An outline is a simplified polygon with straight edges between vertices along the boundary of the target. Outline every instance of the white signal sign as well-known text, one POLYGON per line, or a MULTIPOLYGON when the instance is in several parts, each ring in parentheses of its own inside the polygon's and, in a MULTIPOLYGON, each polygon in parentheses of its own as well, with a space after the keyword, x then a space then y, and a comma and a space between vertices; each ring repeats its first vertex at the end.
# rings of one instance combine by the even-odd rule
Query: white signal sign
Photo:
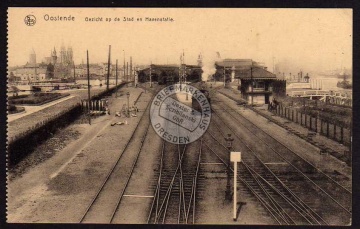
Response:
POLYGON ((230 161, 233 162, 240 162, 241 160, 241 152, 231 152, 230 155, 230 161))

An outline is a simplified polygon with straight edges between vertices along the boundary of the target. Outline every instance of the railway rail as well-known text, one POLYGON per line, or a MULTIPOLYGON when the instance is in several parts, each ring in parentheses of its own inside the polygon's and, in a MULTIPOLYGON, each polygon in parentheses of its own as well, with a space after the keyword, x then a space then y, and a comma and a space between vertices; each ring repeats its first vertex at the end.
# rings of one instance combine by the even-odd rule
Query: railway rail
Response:
POLYGON ((197 141, 186 145, 176 145, 163 141, 162 150, 160 161, 159 175, 152 204, 149 213, 147 223, 162 224, 172 223, 183 224, 195 223, 196 217, 196 200, 199 187, 201 154, 202 150, 202 140, 197 141), (193 151, 198 151, 197 153, 193 151))
MULTIPOLYGON (((288 175, 281 174, 278 172, 270 170, 267 165, 265 165, 270 171, 276 175, 276 179, 284 185, 286 185, 286 189, 291 192, 296 193, 294 198, 300 200, 306 200, 304 193, 307 189, 308 185, 312 185, 317 193, 318 199, 325 201, 323 205, 318 206, 310 208, 306 205, 307 210, 311 209, 312 213, 318 212, 320 214, 315 214, 317 218, 319 216, 321 217, 317 219, 317 222, 306 222, 312 224, 316 223, 325 224, 329 223, 322 218, 326 218, 330 219, 334 213, 329 211, 338 211, 337 213, 341 212, 341 216, 345 219, 351 215, 350 209, 348 209, 351 204, 351 199, 346 199, 349 195, 341 200, 341 204, 337 198, 330 194, 335 194, 339 192, 335 192, 325 192, 329 189, 323 190, 327 187, 320 186, 320 182, 323 185, 330 182, 338 188, 337 191, 340 189, 345 189, 339 193, 343 194, 344 190, 346 193, 346 189, 326 176, 315 168, 308 164, 305 164, 305 162, 300 163, 300 167, 302 166, 306 168, 311 170, 316 175, 312 177, 310 177, 299 169, 299 165, 295 166, 294 165, 292 160, 279 153, 276 151, 282 150, 278 144, 276 147, 270 145, 265 141, 269 141, 269 139, 261 139, 259 131, 255 133, 250 131, 252 129, 247 129, 250 134, 252 139, 259 143, 263 144, 266 148, 266 154, 270 154, 266 157, 271 157, 276 158, 286 165, 290 171, 288 175), (317 177, 316 173, 321 174, 317 176, 321 179, 313 180, 317 177), (329 198, 330 198, 333 203, 329 205, 329 198), (326 178, 328 180, 322 181, 320 180, 326 178), (297 190, 294 192, 290 190, 297 190), (298 190, 304 190, 302 192, 298 190), (299 198, 300 194, 302 198, 299 198), (320 213, 325 213, 321 215, 320 213), (277 152, 278 154, 274 154, 277 152)), ((242 142, 246 147, 248 151, 256 156, 259 152, 255 153, 254 151, 257 151, 254 146, 250 146, 243 142, 243 138, 238 131, 223 121, 224 117, 220 118, 215 111, 215 120, 222 120, 222 124, 215 124, 214 118, 212 123, 217 125, 217 130, 221 130, 224 126, 228 129, 235 134, 236 138, 242 142)), ((231 116, 235 116, 226 109, 221 109, 224 110, 227 116, 233 119, 227 122, 233 123, 235 121, 241 125, 251 125, 243 123, 250 122, 245 120, 240 121, 231 116)), ((264 177, 266 174, 261 175, 262 173, 255 170, 250 172, 248 167, 246 170, 254 175, 262 177, 260 180, 267 181, 264 177)), ((314 199, 314 195, 308 193, 307 198, 314 199)), ((215 107, 222 107, 218 103, 215 107)), ((284 153, 292 155, 290 154, 292 153, 286 152, 284 153)), ((291 224, 294 222, 286 221, 291 224)), ((298 161, 301 159, 297 158, 295 159, 298 161)), ((311 206, 311 203, 306 204, 311 206)), ((257 165, 256 168, 260 168, 257 165)), ((340 221, 342 219, 336 219, 340 221)), ((295 157, 295 153, 293 157, 295 157)), ((302 201, 303 203, 306 201, 302 201)))
POLYGON ((345 210, 349 213, 351 212, 351 200, 352 194, 350 190, 339 183, 329 176, 303 157, 282 143, 266 132, 261 128, 257 125, 228 105, 226 103, 222 103, 222 105, 218 104, 222 109, 224 111, 246 129, 260 142, 266 145, 270 150, 278 155, 285 161, 290 165, 300 174, 318 188, 325 193, 345 210), (311 179, 309 176, 316 178, 317 179, 311 179), (312 174, 307 175, 310 171, 312 174), (227 105, 225 109, 223 105, 227 105))
MULTIPOLYGON (((285 129, 295 135, 303 139, 307 140, 307 136, 305 135, 300 133, 287 125, 268 115, 267 115, 263 112, 249 105, 246 105, 246 101, 241 101, 234 98, 220 91, 217 91, 217 92, 233 101, 237 102, 239 105, 242 104, 247 108, 260 115, 267 119, 273 123, 285 129)), ((333 155, 341 155, 342 153, 336 150, 331 148, 324 145, 322 145, 311 139, 307 142, 309 143, 320 149, 333 155)))
MULTIPOLYGON (((242 154, 242 162, 238 168, 239 179, 245 186, 259 201, 279 225, 315 225, 328 224, 307 205, 293 192, 286 186, 254 152, 250 151, 249 154, 242 154)), ((228 156, 229 156, 228 149, 218 140, 218 136, 216 136, 210 132, 208 132, 210 136, 210 140, 205 142, 205 145, 222 161, 225 166, 227 166, 228 156), (208 143, 210 141, 215 142, 223 149, 218 151, 218 153, 215 152, 214 147, 210 147, 208 143)), ((225 134, 220 132, 220 136, 225 134)))
POLYGON ((149 116, 145 114, 149 112, 149 102, 142 116, 135 128, 129 140, 124 147, 113 165, 93 198, 86 209, 79 221, 81 223, 95 222, 104 223, 112 223, 119 210, 119 207, 129 182, 137 163, 139 156, 143 149, 143 145, 149 129, 151 126, 149 116))

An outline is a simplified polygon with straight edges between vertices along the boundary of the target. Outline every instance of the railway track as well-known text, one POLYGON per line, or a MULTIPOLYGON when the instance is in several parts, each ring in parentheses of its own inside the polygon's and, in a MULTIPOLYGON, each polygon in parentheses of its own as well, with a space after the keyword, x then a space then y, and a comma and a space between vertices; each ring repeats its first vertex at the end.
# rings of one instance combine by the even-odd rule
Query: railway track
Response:
POLYGON ((155 191, 153 203, 150 209, 147 223, 154 224, 184 224, 195 223, 196 217, 196 200, 199 188, 200 170, 202 140, 197 141, 186 145, 176 145, 163 141, 160 163, 159 174, 155 191))
POLYGON ((144 142, 148 135, 147 134, 151 125, 149 117, 149 102, 143 115, 137 124, 129 140, 124 147, 112 167, 108 172, 106 177, 86 209, 79 221, 81 223, 112 223, 119 210, 119 207, 129 182, 137 163, 139 156, 143 149, 144 142))
MULTIPOLYGON (((192 143, 184 145, 178 145, 163 141, 161 156, 160 161, 158 178, 156 182, 154 197, 148 216, 147 224, 194 224, 196 220, 196 202, 197 196, 202 188, 198 181, 203 178, 200 174, 200 165, 202 149, 202 141, 199 140, 192 143)), ((160 87, 156 89, 150 88, 152 89, 147 88, 149 92, 155 94, 164 87, 160 87)))
POLYGON ((225 103, 222 103, 222 105, 219 105, 222 109, 224 111, 235 120, 243 127, 247 130, 260 142, 264 144, 275 153, 281 157, 285 161, 291 165, 299 173, 315 185, 322 191, 328 193, 330 198, 335 197, 337 198, 334 201, 338 203, 346 211, 350 213, 351 211, 351 200, 352 194, 350 190, 346 187, 339 183, 293 150, 286 146, 282 143, 266 132, 261 128, 243 115, 225 103))
MULTIPOLYGON (((299 197, 286 186, 283 183, 254 152, 250 152, 242 151, 242 161, 238 168, 239 179, 245 186, 259 201, 277 223, 281 225, 315 225, 326 224, 322 218, 318 215, 308 206, 298 198, 299 197)), ((210 136, 205 144, 208 148, 213 153, 227 166, 229 154, 228 149, 218 140, 220 135, 227 136, 221 132, 215 132, 210 130, 208 133, 210 136), (217 143, 218 147, 216 147, 218 153, 215 152, 213 145, 209 146, 210 141, 217 143)))
MULTIPOLYGON (((225 112, 227 117, 219 117, 216 113, 213 117, 213 121, 217 126, 217 131, 225 128, 234 133, 236 138, 246 146, 246 150, 259 157, 266 160, 265 165, 276 177, 282 184, 286 185, 287 189, 295 194, 297 199, 302 200, 301 202, 306 203, 307 208, 311 210, 316 215, 321 217, 317 221, 321 224, 333 223, 346 224, 350 222, 348 220, 351 214, 348 210, 349 204, 351 208, 351 199, 342 198, 341 202, 330 194, 338 192, 326 192, 332 184, 341 189, 344 189, 342 193, 346 191, 343 187, 309 164, 300 161, 301 158, 289 158, 290 156, 295 157, 295 152, 286 152, 278 153, 283 149, 278 145, 269 145, 274 143, 268 143, 269 139, 261 139, 262 135, 258 134, 263 130, 256 130, 259 132, 252 132, 248 126, 245 127, 249 121, 236 119, 235 115, 223 107, 218 104, 213 107, 220 107, 225 112), (233 127, 222 121, 226 119, 228 123, 238 123, 242 129, 247 131, 246 135, 251 139, 252 144, 246 144, 243 140, 246 136, 240 134, 239 130, 233 127), (285 172, 277 169, 273 167, 269 168, 274 160, 281 163, 274 163, 287 168, 285 172), (316 191, 316 195, 309 193, 309 187, 316 191), (334 211, 336 211, 337 216, 334 220, 334 211), (216 124, 220 119, 222 124, 216 124), (312 203, 312 200, 322 203, 312 203), (328 187, 321 186, 327 183, 328 187), (314 180, 317 176, 321 178, 314 180), (296 166, 293 164, 296 160, 296 166), (320 179, 328 179, 324 181, 320 179), (302 172, 304 169, 307 171, 302 172), (312 206, 310 209, 308 206, 312 206)), ((252 171, 248 171, 264 180, 264 176, 260 172, 252 171)), ((311 224, 318 222, 307 222, 311 224)), ((288 222, 292 224, 289 220, 288 222)))
POLYGON ((244 104, 244 108, 245 107, 262 116, 271 122, 279 126, 280 127, 285 129, 295 135, 305 140, 309 143, 318 148, 332 155, 340 155, 343 153, 324 145, 320 144, 315 141, 311 140, 313 139, 308 139, 307 136, 295 130, 289 126, 276 119, 253 107, 245 104, 247 102, 238 100, 220 91, 216 91, 233 101, 237 102, 239 104, 244 104))

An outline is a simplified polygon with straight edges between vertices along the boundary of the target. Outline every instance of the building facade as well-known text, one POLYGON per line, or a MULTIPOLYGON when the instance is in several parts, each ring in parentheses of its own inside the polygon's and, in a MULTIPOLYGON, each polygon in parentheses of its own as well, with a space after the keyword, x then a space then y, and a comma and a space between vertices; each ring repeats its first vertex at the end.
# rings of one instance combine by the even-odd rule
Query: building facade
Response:
POLYGON ((38 81, 42 81, 46 80, 47 72, 47 64, 43 63, 37 64, 36 61, 36 54, 34 50, 31 50, 30 54, 29 55, 29 60, 26 64, 22 66, 17 68, 13 71, 10 74, 20 81, 26 83, 30 83, 38 81))
POLYGON ((224 60, 216 62, 216 68, 217 70, 215 74, 222 80, 226 83, 232 85, 236 85, 237 89, 240 90, 242 98, 246 100, 248 104, 257 105, 269 104, 274 96, 284 96, 286 93, 286 81, 278 79, 275 74, 268 71, 266 66, 262 63, 256 62, 251 59, 224 59, 224 60))
POLYGON ((191 81, 196 82, 201 80, 201 76, 202 70, 200 66, 196 65, 187 65, 183 64, 180 68, 180 65, 164 65, 152 64, 148 67, 146 67, 138 71, 138 78, 139 82, 144 82, 150 80, 150 67, 151 69, 151 80, 160 84, 173 83, 178 82, 183 75, 182 81, 191 81))

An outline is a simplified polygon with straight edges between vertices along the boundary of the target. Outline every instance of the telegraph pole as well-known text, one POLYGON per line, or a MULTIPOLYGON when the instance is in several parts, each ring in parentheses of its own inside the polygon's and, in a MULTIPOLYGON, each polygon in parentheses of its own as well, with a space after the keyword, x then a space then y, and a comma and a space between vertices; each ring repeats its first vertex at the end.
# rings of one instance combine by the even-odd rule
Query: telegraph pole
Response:
POLYGON ((151 67, 152 63, 151 61, 150 68, 150 88, 152 88, 152 68, 151 67))
POLYGON ((124 57, 123 68, 123 74, 124 72, 123 77, 124 82, 125 80, 126 74, 125 61, 125 51, 123 50, 124 57))
POLYGON ((110 61, 111 49, 111 45, 109 45, 109 49, 108 62, 108 66, 107 81, 107 90, 109 90, 109 83, 110 69, 110 61))
POLYGON ((90 80, 89 65, 89 58, 88 49, 87 52, 87 70, 88 86, 88 110, 89 124, 91 125, 90 107, 90 80))
POLYGON ((253 90, 254 84, 253 80, 252 67, 250 68, 251 78, 251 106, 253 106, 253 96, 254 98, 253 90))
POLYGON ((130 63, 126 62, 126 73, 127 81, 129 81, 129 64, 130 63))
POLYGON ((225 195, 225 199, 230 200, 231 200, 230 180, 230 175, 231 171, 230 164, 231 158, 230 156, 232 147, 232 143, 234 140, 231 136, 231 134, 228 134, 228 135, 225 139, 227 145, 228 153, 229 151, 229 156, 227 166, 227 179, 225 195))
POLYGON ((74 74, 74 84, 76 84, 76 77, 75 68, 75 64, 73 60, 73 62, 74 70, 73 68, 74 74))
POLYGON ((117 92, 118 78, 118 61, 116 58, 116 69, 114 70, 116 70, 115 74, 116 78, 116 83, 115 81, 116 87, 115 86, 116 93, 116 98, 117 96, 117 92))
POLYGON ((130 72, 130 81, 132 81, 133 72, 132 71, 132 58, 130 55, 130 70, 129 68, 130 72))

